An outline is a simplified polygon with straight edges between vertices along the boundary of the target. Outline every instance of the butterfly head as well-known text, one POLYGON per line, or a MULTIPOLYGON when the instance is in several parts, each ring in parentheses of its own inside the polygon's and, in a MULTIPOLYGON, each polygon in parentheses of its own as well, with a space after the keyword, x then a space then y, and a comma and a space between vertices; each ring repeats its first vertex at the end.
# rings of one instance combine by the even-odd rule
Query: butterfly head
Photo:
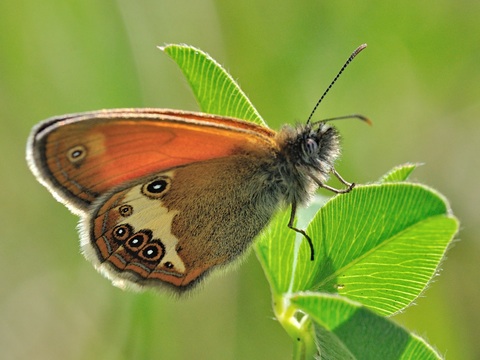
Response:
POLYGON ((299 129, 297 139, 300 150, 300 162, 306 166, 309 166, 320 171, 330 171, 340 154, 339 134, 335 128, 323 122, 321 122, 312 126, 308 125, 299 129))
POLYGON ((340 138, 337 130, 332 126, 323 122, 312 124, 300 125, 295 128, 287 126, 282 129, 279 135, 285 137, 279 141, 280 146, 283 154, 289 164, 303 174, 312 175, 323 183, 327 180, 335 162, 340 157, 340 138))

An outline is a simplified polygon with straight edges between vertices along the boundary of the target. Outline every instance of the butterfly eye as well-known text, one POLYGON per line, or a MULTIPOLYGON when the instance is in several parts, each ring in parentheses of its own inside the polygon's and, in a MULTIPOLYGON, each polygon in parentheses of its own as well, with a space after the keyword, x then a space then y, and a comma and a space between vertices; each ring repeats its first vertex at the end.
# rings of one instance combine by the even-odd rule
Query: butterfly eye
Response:
POLYGON ((122 217, 127 217, 131 215, 132 215, 133 211, 133 207, 129 205, 121 205, 118 210, 119 212, 122 217))
POLYGON ((317 153, 318 149, 318 144, 314 139, 310 138, 309 138, 307 139, 306 139, 304 147, 305 147, 305 152, 310 155, 317 153))
POLYGON ((132 230, 131 226, 127 224, 121 224, 123 225, 116 226, 113 230, 112 234, 114 239, 119 242, 123 242, 131 236, 132 230))
POLYGON ((82 145, 78 145, 71 148, 67 151, 67 157, 70 162, 74 165, 77 165, 81 163, 85 158, 87 154, 87 150, 85 146, 82 145))
POLYGON ((164 250, 160 244, 155 242, 145 246, 140 253, 140 255, 144 260, 149 261, 153 261, 155 262, 160 260, 164 253, 164 250))
POLYGON ((161 197, 168 190, 170 186, 170 179, 165 177, 161 177, 163 178, 158 178, 143 185, 142 189, 142 193, 148 197, 153 199, 157 199, 161 197))

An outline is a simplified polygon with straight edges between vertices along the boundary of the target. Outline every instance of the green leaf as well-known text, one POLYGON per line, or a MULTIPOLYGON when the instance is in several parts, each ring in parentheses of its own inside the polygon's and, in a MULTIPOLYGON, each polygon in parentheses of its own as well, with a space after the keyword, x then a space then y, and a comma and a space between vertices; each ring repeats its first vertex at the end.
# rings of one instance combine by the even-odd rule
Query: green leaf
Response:
POLYGON ((376 314, 358 303, 342 297, 329 294, 307 293, 301 293, 295 295, 290 299, 291 303, 311 317, 320 326, 316 329, 317 339, 317 344, 322 359, 366 359, 370 360, 399 359, 442 359, 439 355, 422 339, 383 317, 376 314))
POLYGON ((284 212, 274 219, 270 228, 260 237, 257 247, 259 258, 269 279, 274 294, 288 293, 309 290, 341 294, 351 299, 358 301, 381 314, 390 315, 408 306, 425 288, 433 276, 458 226, 456 219, 450 215, 446 201, 432 190, 424 186, 405 183, 389 183, 380 185, 370 185, 356 188, 350 193, 334 197, 320 209, 306 230, 312 239, 316 253, 314 261, 310 261, 310 251, 306 240, 286 227, 289 212, 284 212))
POLYGON ((265 126, 265 122, 245 94, 227 71, 205 52, 191 46, 171 44, 159 48, 175 61, 182 71, 190 85, 198 102, 202 112, 224 116, 232 117, 253 122, 265 126))
POLYGON ((450 211, 444 199, 431 189, 421 185, 402 183, 388 184, 374 185, 357 188, 346 196, 337 196, 324 207, 317 214, 307 230, 315 239, 315 245, 319 250, 316 267, 304 266, 300 271, 302 277, 309 276, 309 281, 301 279, 301 283, 321 291, 338 293, 360 302, 381 314, 388 315, 407 307, 425 288, 434 275, 443 256, 458 227, 457 220, 450 215, 450 211))
POLYGON ((380 182, 396 182, 403 181, 407 180, 410 175, 420 164, 408 163, 406 164, 400 165, 391 170, 390 172, 383 176, 380 180, 380 182))
POLYGON ((273 295, 279 295, 288 292, 293 279, 293 271, 296 265, 296 259, 298 259, 298 248, 301 240, 296 242, 297 233, 288 228, 288 224, 290 216, 290 210, 278 212, 267 228, 260 236, 256 244, 256 254, 265 271, 266 276, 269 282, 273 295))

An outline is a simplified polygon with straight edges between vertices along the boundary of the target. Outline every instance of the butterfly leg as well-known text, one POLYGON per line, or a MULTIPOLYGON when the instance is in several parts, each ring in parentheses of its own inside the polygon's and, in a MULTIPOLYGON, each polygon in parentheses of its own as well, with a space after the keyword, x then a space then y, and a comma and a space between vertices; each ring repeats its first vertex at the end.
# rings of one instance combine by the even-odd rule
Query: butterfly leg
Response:
POLYGON ((310 247, 311 255, 311 261, 315 260, 314 259, 314 248, 313 243, 311 239, 304 230, 296 228, 294 225, 295 218, 297 206, 296 201, 292 202, 290 218, 289 220, 288 227, 298 233, 299 233, 305 237, 310 247))
POLYGON ((331 173, 332 172, 339 180, 339 181, 343 183, 343 184, 348 187, 344 189, 337 189, 326 184, 325 184, 316 177, 311 173, 309 173, 309 175, 315 182, 318 186, 325 189, 337 194, 341 194, 350 192, 355 186, 355 183, 349 183, 340 176, 336 170, 332 167, 331 173))
POLYGON ((337 171, 332 166, 332 173, 336 176, 338 180, 344 184, 348 188, 343 191, 344 192, 348 192, 352 190, 355 186, 355 183, 350 183, 343 179, 337 171))

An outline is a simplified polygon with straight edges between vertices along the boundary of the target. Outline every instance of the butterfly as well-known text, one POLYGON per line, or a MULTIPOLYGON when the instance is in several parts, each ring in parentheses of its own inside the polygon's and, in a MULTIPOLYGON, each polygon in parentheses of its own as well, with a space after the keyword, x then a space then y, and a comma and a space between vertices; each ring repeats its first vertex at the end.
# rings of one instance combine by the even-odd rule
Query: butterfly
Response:
MULTIPOLYGON (((247 251, 253 240, 267 225, 278 209, 291 206, 290 228, 303 234, 309 242, 313 259, 314 249, 310 238, 303 230, 293 227, 297 207, 306 204, 320 186, 336 193, 349 192, 354 186, 336 172, 334 165, 340 154, 338 130, 324 121, 294 126, 286 125, 279 131, 239 119, 196 112, 147 108, 104 110, 52 117, 34 127, 28 141, 27 160, 33 174, 55 197, 81 218, 80 225, 81 248, 86 258, 117 286, 135 288, 166 288, 182 293, 193 288, 214 269, 224 267, 238 259, 247 251), (346 186, 338 191, 325 183, 332 173, 346 186)), ((352 60, 354 53, 341 70, 352 60)), ((358 115, 349 116, 365 119, 358 115)))

